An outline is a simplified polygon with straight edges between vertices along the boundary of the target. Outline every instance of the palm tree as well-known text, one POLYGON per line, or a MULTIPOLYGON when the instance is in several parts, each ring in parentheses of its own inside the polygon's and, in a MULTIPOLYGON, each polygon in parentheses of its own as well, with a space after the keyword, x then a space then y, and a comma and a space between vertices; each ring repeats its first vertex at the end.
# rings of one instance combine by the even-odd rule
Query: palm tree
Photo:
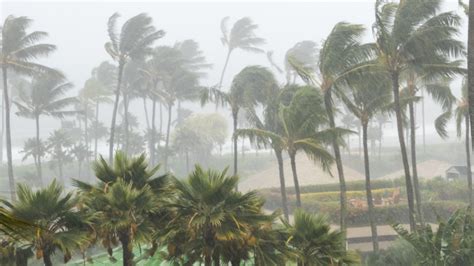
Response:
POLYGON ((108 32, 110 41, 105 44, 105 48, 114 61, 118 62, 118 68, 117 87, 115 91, 115 98, 110 132, 109 149, 109 162, 113 159, 115 127, 117 112, 118 107, 124 68, 127 63, 131 60, 140 60, 151 53, 151 45, 157 40, 164 36, 164 31, 160 30, 157 31, 152 24, 152 18, 144 13, 139 14, 131 18, 123 24, 123 25, 119 34, 116 29, 117 20, 120 14, 116 13, 109 18, 108 25, 108 32))
POLYGON ((342 100, 349 111, 359 120, 362 127, 362 133, 364 157, 365 181, 368 213, 372 236, 373 250, 376 254, 379 249, 377 231, 374 214, 373 212, 374 206, 371 187, 371 181, 369 157, 368 142, 368 127, 370 122, 378 113, 382 113, 384 111, 391 101, 390 91, 387 89, 389 84, 388 80, 376 75, 372 77, 365 75, 358 80, 354 80, 349 84, 350 88, 347 92, 338 92, 338 96, 342 100), (377 79, 377 82, 372 81, 377 79))
POLYGON ((462 129, 463 123, 465 128, 465 144, 466 158, 467 178, 469 193, 469 205, 473 207, 472 174, 471 165, 470 128, 469 112, 468 93, 468 85, 467 87, 468 80, 465 78, 462 85, 462 97, 457 100, 456 108, 453 110, 448 110, 439 116, 435 121, 435 127, 439 135, 443 138, 448 138, 448 133, 446 129, 448 120, 454 115, 456 123, 457 134, 458 138, 462 136, 462 129))
MULTIPOLYGON (((218 88, 211 88, 204 90, 201 96, 201 103, 204 104, 209 101, 214 101, 217 106, 230 106, 233 122, 233 134, 235 134, 237 127, 239 111, 243 108, 251 109, 259 103, 263 103, 268 95, 270 91, 274 91, 276 84, 273 74, 265 68, 258 66, 250 66, 246 67, 234 77, 230 91, 228 92, 223 91, 218 88)), ((238 171, 237 165, 238 163, 237 138, 233 138, 233 150, 234 168, 233 167, 234 176, 238 171)))
POLYGON ((63 174, 63 168, 66 163, 72 161, 68 150, 73 144, 71 137, 67 133, 66 131, 62 130, 54 130, 50 135, 46 143, 46 148, 47 152, 51 155, 51 165, 52 167, 56 166, 58 170, 58 177, 65 183, 65 177, 63 174))
MULTIPOLYGON (((40 117, 43 115, 52 116, 58 118, 62 118, 66 115, 70 115, 74 113, 74 111, 68 111, 63 109, 75 103, 78 100, 74 97, 64 97, 64 94, 74 86, 71 83, 67 82, 62 78, 58 78, 57 75, 48 74, 44 74, 34 78, 31 84, 31 90, 27 91, 21 90, 19 96, 19 101, 13 101, 18 109, 17 115, 24 117, 34 119, 36 123, 36 143, 39 148, 40 146, 40 117)), ((42 177, 41 154, 37 158, 37 173, 41 185, 42 183, 42 177)))
MULTIPOLYGON (((23 150, 20 152, 24 154, 22 160, 23 161, 24 161, 30 157, 32 157, 36 168, 37 170, 39 166, 38 164, 39 158, 44 156, 45 154, 45 148, 44 144, 40 139, 40 145, 38 145, 38 141, 34 138, 30 138, 26 140, 23 147, 23 150)), ((43 180, 37 180, 40 182, 43 180)))
POLYGON ((299 210, 295 212, 293 226, 285 222, 289 235, 288 244, 294 247, 297 252, 297 264, 300 266, 337 265, 359 265, 360 261, 357 254, 351 251, 346 249, 344 233, 340 231, 331 231, 330 225, 324 216, 311 214, 299 210))
MULTIPOLYGON (((309 69, 304 67, 295 58, 289 58, 289 62, 295 70, 306 82, 317 86, 324 97, 325 108, 328 116, 329 124, 329 128, 336 128, 332 94, 339 86, 344 84, 353 77, 359 75, 359 71, 360 65, 370 59, 372 54, 373 45, 369 44, 360 44, 365 30, 362 25, 350 24, 344 22, 340 22, 334 26, 331 32, 323 43, 319 53, 317 74, 317 78, 313 78, 313 72, 309 69)), ((340 213, 341 211, 340 220, 341 231, 346 232, 347 200, 345 178, 339 144, 336 136, 333 137, 332 143, 338 174, 340 186, 340 213)))
POLYGON ((415 230, 413 189, 410 170, 403 132, 403 124, 400 100, 400 75, 408 75, 413 68, 435 68, 440 58, 445 58, 452 55, 457 56, 463 53, 463 44, 453 38, 458 34, 458 28, 460 21, 460 17, 452 12, 437 13, 441 6, 441 1, 432 1, 422 2, 415 0, 406 0, 399 4, 376 1, 376 20, 374 24, 374 32, 376 36, 377 67, 386 72, 392 81, 392 86, 398 134, 404 170, 409 209, 410 225, 411 229, 415 230))
POLYGON ((91 155, 91 153, 85 144, 78 144, 80 145, 75 145, 70 149, 70 153, 76 160, 78 164, 78 177, 80 180, 81 176, 82 163, 88 159, 91 155))
POLYGON ((78 200, 72 193, 65 194, 63 187, 54 180, 50 185, 41 190, 35 191, 25 184, 18 185, 18 202, 12 204, 6 201, 2 201, 13 216, 30 223, 34 226, 22 233, 23 237, 22 241, 31 246, 36 250, 36 255, 38 259, 43 259, 44 265, 49 266, 53 265, 51 257, 58 249, 64 254, 64 261, 65 263, 71 259, 73 251, 89 243, 87 232, 89 227, 90 218, 76 208, 78 200))
MULTIPOLYGON (((190 265, 198 261, 204 261, 204 265, 211 265, 214 260, 214 265, 219 265, 220 261, 226 259, 225 255, 231 245, 250 234, 251 228, 259 224, 272 222, 273 217, 262 213, 263 201, 254 191, 243 194, 235 190, 240 179, 236 176, 227 176, 227 168, 223 171, 203 170, 198 164, 195 169, 186 180, 174 179, 175 195, 170 200, 170 205, 175 215, 162 234, 166 237, 164 241, 168 249, 168 259, 177 261, 181 264, 190 265)), ((242 256, 229 257, 231 265, 240 265, 242 256)))
POLYGON ((133 244, 143 242, 154 243, 155 220, 163 217, 155 216, 162 211, 161 197, 168 198, 168 175, 155 176, 160 166, 149 168, 144 154, 138 157, 129 158, 122 152, 117 152, 114 159, 114 165, 109 165, 102 157, 92 165, 99 183, 93 185, 74 179, 75 186, 79 188, 83 195, 85 208, 92 213, 101 213, 93 225, 99 237, 111 256, 114 243, 121 242, 124 266, 133 266, 133 244))
POLYGON ((228 24, 229 17, 224 17, 221 21, 221 28, 222 34, 221 41, 223 45, 227 47, 227 54, 217 89, 221 89, 224 77, 225 72, 228 65, 231 54, 234 50, 239 49, 250 52, 258 53, 262 53, 264 51, 257 47, 265 43, 265 40, 256 36, 255 31, 258 27, 258 24, 253 24, 252 20, 248 17, 244 17, 236 21, 229 33, 227 22, 228 24))
POLYGON ((305 68, 314 72, 317 68, 318 54, 317 45, 314 41, 306 40, 297 43, 291 48, 286 52, 285 57, 284 66, 286 74, 286 80, 287 84, 295 84, 298 74, 291 65, 290 61, 295 60, 305 68))
POLYGON ((38 42, 49 35, 45 32, 35 31, 28 34, 27 30, 33 21, 25 17, 15 17, 10 14, 5 20, 1 28, 2 34, 0 41, 1 43, 0 65, 2 69, 3 89, 3 97, 5 113, 5 122, 8 166, 8 174, 11 199, 15 200, 15 186, 13 170, 10 115, 10 100, 8 88, 8 71, 10 70, 14 72, 29 75, 41 72, 49 72, 53 70, 43 65, 33 62, 36 58, 48 55, 56 49, 55 45, 39 43, 38 42))

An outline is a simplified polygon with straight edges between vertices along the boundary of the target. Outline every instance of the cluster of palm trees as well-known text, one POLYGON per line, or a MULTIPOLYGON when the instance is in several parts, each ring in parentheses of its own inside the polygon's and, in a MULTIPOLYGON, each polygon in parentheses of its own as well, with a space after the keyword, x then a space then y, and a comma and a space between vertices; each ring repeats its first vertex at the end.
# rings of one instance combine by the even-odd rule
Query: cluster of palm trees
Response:
POLYGON ((9 245, 17 249, 16 256, 23 256, 26 250, 32 251, 48 266, 58 259, 54 254, 60 251, 64 256, 64 262, 68 262, 75 253, 81 253, 86 261, 92 247, 103 247, 114 261, 113 248, 118 245, 122 248, 123 265, 131 265, 160 253, 166 260, 183 265, 192 265, 197 262, 212 265, 227 263, 238 265, 245 261, 252 261, 257 265, 283 265, 288 261, 296 261, 300 265, 357 264, 359 260, 357 254, 346 250, 342 233, 331 229, 325 218, 300 211, 295 213, 294 223, 278 223, 278 212, 267 214, 263 211, 264 200, 254 191, 244 193, 235 191, 239 180, 238 176, 230 176, 224 171, 205 170, 197 166, 187 179, 178 179, 168 174, 157 176, 158 167, 149 166, 144 155, 131 158, 118 151, 112 165, 102 158, 95 162, 94 167, 97 182, 89 183, 76 180, 75 185, 79 191, 66 193, 60 184, 54 181, 48 186, 35 192, 26 185, 17 185, 18 202, 3 201, 4 208, 0 213, 9 219, 3 219, 0 227, 6 234, 11 236, 9 245), (134 247, 140 244, 147 248, 138 255, 134 247), (161 251, 165 246, 166 252, 161 251))

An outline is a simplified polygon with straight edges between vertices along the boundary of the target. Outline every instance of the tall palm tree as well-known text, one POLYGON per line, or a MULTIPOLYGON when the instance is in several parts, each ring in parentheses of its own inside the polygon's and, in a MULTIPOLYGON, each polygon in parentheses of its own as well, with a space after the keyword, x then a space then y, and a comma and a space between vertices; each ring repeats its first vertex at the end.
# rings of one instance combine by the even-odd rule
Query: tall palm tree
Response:
MULTIPOLYGON (((209 101, 215 102, 217 106, 230 106, 233 123, 233 134, 235 134, 237 127, 239 111, 243 108, 253 109, 258 103, 263 103, 268 95, 270 91, 274 90, 276 83, 275 79, 272 73, 265 68, 258 66, 249 66, 246 67, 234 77, 230 91, 226 92, 217 88, 211 88, 204 90, 201 96, 201 103, 204 104, 209 101)), ((238 161, 237 138, 233 138, 233 158, 234 160, 233 171, 236 175, 238 171, 238 161)))
POLYGON ((443 138, 448 138, 448 133, 446 129, 448 120, 454 116, 456 122, 457 136, 460 137, 462 136, 462 129, 463 123, 465 128, 464 135, 465 133, 465 147, 466 157, 467 179, 468 186, 469 192, 469 204, 472 208, 473 204, 472 175, 471 164, 471 156, 470 133, 470 129, 469 110, 467 78, 464 78, 462 86, 462 94, 461 98, 457 99, 456 107, 452 110, 448 110, 439 116, 435 121, 435 127, 439 135, 443 138))
POLYGON ((413 187, 403 131, 402 114, 400 104, 400 88, 401 76, 406 75, 415 67, 424 68, 434 68, 438 60, 452 55, 457 56, 463 53, 463 44, 455 39, 460 21, 459 16, 452 12, 446 12, 438 13, 441 7, 441 1, 429 1, 405 0, 398 4, 390 2, 377 1, 374 28, 376 39, 376 50, 378 58, 377 62, 380 69, 386 72, 392 81, 392 85, 395 113, 397 124, 398 135, 404 170, 409 209, 410 229, 415 230, 413 187), (435 63, 430 65, 432 59, 435 59, 435 63))
MULTIPOLYGON (((38 145, 38 141, 34 138, 30 138, 25 141, 23 148, 20 152, 24 154, 22 160, 23 161, 27 160, 30 157, 32 157, 36 168, 37 170, 39 166, 38 161, 39 157, 43 157, 45 154, 45 148, 44 144, 40 139, 40 145, 38 145)), ((41 180, 37 180, 42 186, 41 180)))
POLYGON ((378 113, 382 113, 391 102, 391 96, 389 88, 389 80, 375 75, 375 78, 368 75, 365 75, 357 80, 353 80, 349 85, 350 86, 347 92, 338 91, 338 95, 350 112, 359 120, 362 127, 362 132, 364 159, 365 181, 368 213, 372 236, 373 250, 376 254, 379 249, 377 231, 374 214, 373 212, 374 206, 372 194, 369 156, 368 143, 368 130, 369 124, 375 117, 378 113))
POLYGON ((325 145, 331 137, 331 135, 343 130, 337 129, 332 129, 322 130, 319 128, 327 123, 327 118, 324 112, 323 105, 323 99, 319 93, 311 87, 302 87, 296 93, 289 106, 280 108, 279 121, 282 129, 281 132, 277 133, 260 129, 240 129, 236 131, 235 136, 246 136, 251 139, 262 138, 275 143, 279 143, 279 145, 282 149, 287 151, 289 156, 292 170, 295 189, 296 201, 296 207, 301 207, 301 200, 299 183, 296 164, 296 153, 301 150, 306 153, 307 156, 320 163, 324 170, 328 171, 330 166, 334 159, 330 153, 326 150, 325 145))
POLYGON ((289 235, 288 244, 294 247, 297 252, 297 265, 302 266, 333 265, 360 265, 360 260, 357 254, 351 251, 346 249, 344 233, 340 231, 331 231, 331 227, 324 216, 311 214, 299 210, 295 212, 293 225, 285 223, 289 235))
POLYGON ((286 52, 285 56, 284 67, 286 74, 286 80, 287 84, 295 84, 298 74, 291 65, 290 61, 295 60, 305 68, 314 72, 317 68, 318 54, 318 49, 317 45, 314 41, 306 40, 297 43, 291 48, 286 52))
MULTIPOLYGON (((329 122, 329 128, 336 128, 336 126, 332 94, 339 86, 344 84, 353 77, 359 75, 359 67, 372 57, 373 44, 360 44, 365 30, 362 25, 352 24, 341 22, 335 25, 330 33, 322 44, 317 64, 316 77, 311 70, 305 67, 294 58, 289 58, 289 62, 295 70, 305 81, 318 87, 321 91, 324 98, 325 107, 329 122)), ((346 232, 346 227, 347 205, 346 188, 344 172, 338 139, 334 136, 332 143, 338 174, 340 187, 340 213, 341 211, 340 220, 341 231, 346 232)))
MULTIPOLYGON (((62 78, 58 78, 57 75, 48 74, 44 74, 34 78, 29 91, 21 90, 19 96, 19 100, 15 100, 14 102, 18 110, 17 114, 24 117, 34 119, 36 126, 36 142, 38 147, 40 147, 40 117, 43 115, 52 116, 58 118, 62 118, 66 115, 72 115, 75 111, 64 110, 65 108, 73 104, 78 100, 74 97, 65 97, 64 95, 73 87, 72 83, 66 81, 62 78)), ((42 175, 41 156, 38 156, 37 161, 37 173, 41 185, 42 183, 42 175)))
POLYGON ((78 164, 78 176, 76 176, 80 179, 81 178, 81 174, 82 166, 83 162, 88 160, 89 157, 90 159, 91 153, 88 148, 85 144, 81 143, 82 144, 75 145, 70 149, 70 153, 76 160, 78 164))
POLYGON ((113 151, 116 119, 120 95, 124 68, 126 64, 132 60, 140 60, 142 59, 151 53, 151 45, 157 40, 164 36, 164 31, 160 30, 156 30, 152 23, 152 18, 144 13, 139 14, 131 18, 124 23, 119 33, 116 28, 117 20, 120 14, 116 13, 109 18, 108 25, 108 32, 110 41, 105 44, 105 48, 114 61, 118 62, 117 84, 114 103, 110 133, 109 148, 109 161, 113 161, 113 151))
POLYGON ((11 128, 10 117, 10 100, 8 86, 8 71, 29 75, 41 72, 53 72, 53 70, 43 65, 33 62, 36 58, 48 55, 56 49, 55 45, 38 43, 48 35, 46 32, 36 31, 30 33, 26 32, 33 21, 26 17, 15 17, 10 14, 5 20, 1 28, 0 65, 2 69, 3 89, 3 97, 5 113, 5 122, 6 138, 9 182, 11 199, 15 200, 15 187, 12 158, 11 128))
POLYGON ((258 27, 258 25, 253 23, 249 17, 244 17, 236 21, 229 33, 228 27, 228 23, 229 17, 224 17, 221 21, 221 28, 222 34, 221 41, 223 45, 227 47, 227 54, 217 89, 221 89, 224 77, 225 72, 227 68, 229 61, 231 55, 234 50, 239 49, 250 52, 259 53, 263 53, 263 50, 257 47, 265 43, 264 39, 256 36, 255 31, 258 27))
POLYGON ((87 231, 89 227, 90 218, 79 210, 77 208, 78 198, 72 193, 65 194, 63 187, 54 180, 50 185, 41 190, 35 191, 25 184, 18 185, 18 202, 12 204, 6 201, 2 201, 13 216, 35 225, 23 232, 22 242, 33 247, 36 251, 36 255, 38 259, 43 259, 44 265, 49 266, 53 265, 51 257, 58 249, 64 254, 64 263, 70 260, 74 251, 89 243, 87 231))

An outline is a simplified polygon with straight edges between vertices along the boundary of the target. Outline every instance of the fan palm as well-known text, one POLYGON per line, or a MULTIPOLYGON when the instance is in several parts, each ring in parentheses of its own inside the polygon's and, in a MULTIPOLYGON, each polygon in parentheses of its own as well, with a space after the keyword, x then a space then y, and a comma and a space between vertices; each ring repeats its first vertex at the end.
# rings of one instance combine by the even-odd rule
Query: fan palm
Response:
POLYGON ((298 253, 297 258, 297 263, 302 266, 337 265, 359 265, 360 261, 356 253, 346 250, 344 235, 341 231, 332 231, 329 224, 324 216, 310 214, 298 209, 294 216, 294 224, 292 225, 285 223, 289 235, 288 244, 294 247, 298 253))
MULTIPOLYGON (((376 47, 378 67, 386 73, 391 78, 398 134, 404 170, 409 209, 410 225, 413 231, 415 227, 414 212, 414 201, 412 183, 403 130, 402 116, 400 104, 400 75, 407 75, 415 67, 428 69, 445 68, 438 65, 439 60, 452 56, 457 56, 463 54, 463 44, 453 38, 458 34, 458 28, 460 21, 459 16, 452 12, 437 13, 441 7, 441 1, 428 1, 406 0, 399 4, 390 2, 376 1, 376 20, 373 27, 376 38, 376 47)), ((453 74, 448 69, 443 75, 453 74)))
POLYGON ((76 160, 78 164, 78 178, 81 178, 82 163, 85 161, 89 160, 88 159, 91 155, 91 153, 85 144, 78 144, 80 145, 75 145, 70 149, 70 153, 76 160))
MULTIPOLYGON (((211 265, 212 261, 218 264, 224 257, 225 252, 234 242, 248 236, 251 232, 252 227, 265 222, 271 222, 273 218, 262 213, 263 200, 254 191, 243 194, 235 190, 238 183, 238 176, 227 176, 227 169, 221 172, 210 170, 205 171, 198 165, 186 180, 174 179, 175 196, 170 199, 170 206, 176 215, 169 223, 163 234, 164 241, 168 249, 168 259, 178 261, 188 266, 197 261, 204 261, 205 265, 211 265)), ((243 257, 234 257, 231 265, 236 265, 243 257)))
POLYGON ((47 140, 45 145, 47 151, 51 156, 51 165, 52 167, 56 166, 58 170, 58 174, 60 179, 65 183, 65 177, 63 174, 63 168, 66 163, 71 161, 71 158, 68 149, 74 144, 70 136, 66 131, 62 130, 54 130, 50 135, 47 140))
MULTIPOLYGON (((265 68, 258 66, 250 66, 246 67, 234 77, 230 91, 228 92, 223 91, 218 88, 210 88, 207 90, 203 90, 201 97, 201 103, 204 104, 209 101, 215 102, 217 106, 230 106, 233 122, 233 133, 237 132, 237 127, 239 112, 242 108, 252 109, 259 103, 263 103, 266 99, 266 97, 272 93, 276 86, 276 81, 272 73, 265 68)), ((234 164, 233 171, 236 175, 238 171, 238 163, 237 138, 233 138, 233 154, 234 164)))
POLYGON ((252 129, 240 129, 236 131, 235 136, 247 136, 254 142, 258 139, 266 139, 268 142, 277 143, 280 148, 287 151, 289 156, 292 170, 295 189, 296 201, 296 206, 301 207, 300 189, 296 165, 296 153, 301 150, 306 153, 307 156, 320 163, 325 171, 329 171, 329 167, 334 160, 331 154, 326 150, 325 145, 332 136, 336 134, 341 134, 344 130, 337 128, 320 130, 320 127, 327 124, 327 118, 324 113, 322 96, 313 88, 308 86, 300 88, 295 94, 289 106, 280 108, 278 122, 282 128, 279 133, 256 128, 252 129))
POLYGON ((236 21, 229 33, 228 27, 228 23, 229 17, 224 17, 221 21, 221 27, 222 35, 221 39, 221 43, 227 47, 227 54, 217 89, 221 89, 224 77, 225 72, 227 68, 231 54, 234 50, 239 49, 246 51, 260 53, 264 51, 257 47, 265 43, 264 39, 256 36, 255 31, 258 27, 258 25, 253 23, 249 17, 244 17, 236 21))
POLYGON ((105 48, 114 61, 118 62, 117 85, 115 92, 115 96, 110 133, 109 148, 109 161, 113 161, 113 150, 116 118, 120 95, 124 68, 127 63, 131 60, 140 60, 151 53, 151 45, 157 40, 164 36, 164 31, 155 29, 152 25, 152 18, 144 13, 139 14, 131 18, 123 24, 123 25, 119 34, 116 29, 117 20, 120 14, 116 13, 109 18, 108 25, 108 32, 110 41, 105 44, 105 48))
MULTIPOLYGON (((38 161, 39 157, 43 157, 45 154, 45 148, 44 144, 41 140, 39 146, 38 143, 36 139, 34 138, 30 138, 25 141, 22 151, 20 152, 24 154, 22 160, 23 161, 27 160, 30 157, 32 157, 35 165, 36 169, 38 169, 38 161)), ((37 180, 40 181, 42 180, 37 180)))
POLYGON ((373 247, 373 252, 378 252, 379 247, 377 238, 377 229, 373 212, 374 207, 372 194, 368 144, 368 127, 371 120, 375 117, 377 113, 381 113, 391 101, 390 92, 387 88, 389 88, 389 81, 383 77, 379 77, 373 78, 365 75, 357 80, 353 79, 350 84, 350 88, 348 92, 338 92, 338 96, 342 100, 349 111, 359 120, 362 127, 362 131, 364 158, 365 180, 367 203, 369 220, 371 228, 373 247), (377 83, 372 81, 377 79, 377 83))
POLYGON ((9 212, 16 217, 29 222, 35 226, 22 233, 24 235, 23 240, 26 244, 31 245, 36 251, 36 258, 43 259, 44 265, 49 266, 53 265, 50 257, 58 250, 64 253, 64 262, 66 263, 71 257, 73 251, 88 243, 87 233, 89 225, 90 218, 76 208, 78 200, 71 192, 64 195, 64 189, 54 180, 50 185, 45 188, 35 192, 26 185, 18 185, 18 202, 13 204, 6 201, 3 201, 9 212))
POLYGON ((49 44, 37 43, 49 35, 45 32, 41 31, 35 31, 30 33, 26 32, 33 21, 26 17, 17 17, 10 15, 5 20, 3 24, 0 28, 1 32, 0 47, 0 65, 2 69, 3 87, 3 92, 5 115, 6 142, 7 146, 8 174, 11 199, 15 199, 15 187, 12 160, 11 126, 10 119, 10 101, 8 87, 8 70, 18 73, 31 75, 41 72, 56 72, 51 69, 43 65, 34 62, 35 59, 48 55, 57 48, 53 45, 49 44))
MULTIPOLYGON (((64 97, 64 94, 68 92, 72 87, 73 85, 63 79, 51 74, 43 74, 43 75, 35 77, 32 82, 30 91, 21 90, 19 96, 19 100, 13 101, 18 109, 17 115, 29 118, 34 119, 36 123, 36 143, 39 148, 40 146, 40 117, 44 115, 62 118, 66 115, 74 114, 74 111, 68 111, 63 109, 75 103, 78 100, 74 97, 64 97)), ((41 185, 42 183, 42 177, 41 154, 37 158, 37 173, 41 185)))

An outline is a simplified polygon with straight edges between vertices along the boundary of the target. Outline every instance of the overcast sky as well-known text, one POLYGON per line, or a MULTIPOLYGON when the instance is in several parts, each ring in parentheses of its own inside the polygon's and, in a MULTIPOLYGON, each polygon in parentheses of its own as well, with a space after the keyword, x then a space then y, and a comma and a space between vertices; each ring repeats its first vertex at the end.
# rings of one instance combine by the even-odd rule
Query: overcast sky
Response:
MULTIPOLYGON (((259 26, 258 35, 266 39, 265 49, 274 51, 276 62, 282 64, 285 52, 297 42, 304 40, 312 40, 319 42, 326 36, 337 22, 343 21, 364 24, 368 28, 366 41, 372 40, 371 25, 374 19, 374 1, 359 1, 347 0, 289 2, 260 1, 243 1, 239 2, 227 1, 215 2, 185 1, 162 2, 164 1, 119 2, 106 0, 93 2, 72 0, 56 1, 8 1, 0 0, 2 22, 8 14, 27 16, 35 20, 31 30, 47 31, 51 36, 46 40, 59 48, 52 56, 42 62, 62 70, 75 85, 77 90, 83 86, 85 80, 89 78, 91 70, 101 62, 110 59, 103 47, 108 38, 106 28, 108 18, 116 11, 122 15, 120 23, 141 12, 145 12, 153 17, 155 26, 166 31, 166 36, 155 44, 159 45, 170 44, 187 39, 193 39, 199 43, 207 59, 213 66, 203 84, 208 85, 216 84, 225 59, 226 50, 220 42, 220 22, 223 17, 231 16, 230 25, 238 18, 249 15, 259 26)), ((225 84, 229 84, 233 76, 246 66, 258 64, 268 66, 265 54, 251 54, 237 50, 233 55, 225 79, 225 84)), ((427 102, 427 114, 431 121, 440 109, 427 102)), ((446 5, 445 10, 458 10, 457 0, 449 0, 446 5)), ((12 126, 23 135, 28 134, 29 126, 18 127, 12 126)), ((57 123, 48 122, 42 131, 47 132, 56 127, 57 123)), ((284 77, 278 77, 282 82, 284 77)))

